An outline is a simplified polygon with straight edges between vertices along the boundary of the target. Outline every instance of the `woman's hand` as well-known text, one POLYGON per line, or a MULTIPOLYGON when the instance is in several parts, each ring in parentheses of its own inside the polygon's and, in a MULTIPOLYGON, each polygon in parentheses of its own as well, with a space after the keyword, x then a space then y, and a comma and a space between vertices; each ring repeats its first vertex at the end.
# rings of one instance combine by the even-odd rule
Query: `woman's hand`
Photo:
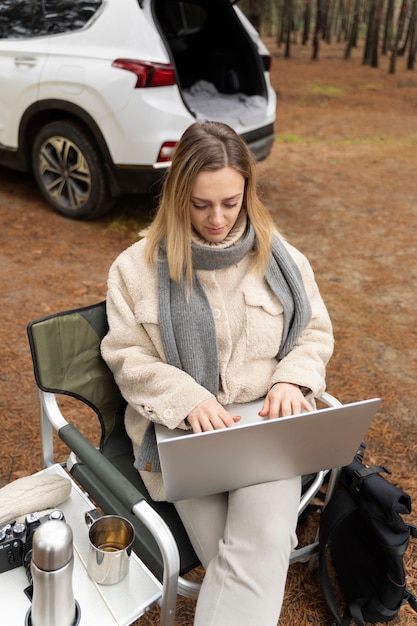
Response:
POLYGON ((303 409, 310 412, 314 409, 306 399, 298 386, 290 383, 277 383, 271 388, 266 397, 264 403, 263 408, 259 411, 259 415, 264 417, 275 418, 283 416, 288 416, 300 413, 303 409))
POLYGON ((240 416, 234 416, 227 412, 221 404, 214 398, 211 398, 200 403, 191 411, 187 417, 188 422, 192 428, 193 432, 196 433, 220 429, 232 426, 240 420, 240 416))

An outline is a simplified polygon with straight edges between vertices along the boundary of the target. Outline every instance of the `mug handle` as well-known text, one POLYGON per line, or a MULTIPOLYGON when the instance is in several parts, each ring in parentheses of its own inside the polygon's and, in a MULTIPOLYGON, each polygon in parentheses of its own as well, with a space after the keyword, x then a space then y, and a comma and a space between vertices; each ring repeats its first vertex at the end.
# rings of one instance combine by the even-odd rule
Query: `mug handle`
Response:
POLYGON ((94 521, 95 521, 102 517, 102 513, 96 508, 85 512, 85 522, 88 528, 90 528, 94 521))

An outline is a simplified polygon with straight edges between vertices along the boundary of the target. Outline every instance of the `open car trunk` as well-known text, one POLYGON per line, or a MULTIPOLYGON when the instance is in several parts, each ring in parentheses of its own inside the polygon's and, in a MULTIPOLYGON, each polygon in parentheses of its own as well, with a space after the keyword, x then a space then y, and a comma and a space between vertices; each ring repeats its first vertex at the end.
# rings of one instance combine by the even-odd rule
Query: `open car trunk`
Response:
POLYGON ((264 63, 266 59, 261 56, 229 0, 154 0, 153 7, 155 18, 177 71, 178 82, 185 104, 197 119, 208 119, 222 121, 242 130, 256 126, 264 120, 267 104, 267 89, 264 77, 264 63))

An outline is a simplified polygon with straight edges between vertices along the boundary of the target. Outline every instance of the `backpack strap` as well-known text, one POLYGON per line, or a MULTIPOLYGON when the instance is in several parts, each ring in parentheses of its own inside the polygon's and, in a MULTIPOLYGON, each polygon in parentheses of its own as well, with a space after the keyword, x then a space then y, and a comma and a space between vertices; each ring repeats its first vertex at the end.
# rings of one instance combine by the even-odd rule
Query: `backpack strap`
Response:
POLYGON ((406 588, 404 600, 404 604, 408 603, 411 608, 416 612, 417 612, 417 597, 411 592, 407 589, 406 588))
MULTIPOLYGON (((350 515, 358 508, 352 497, 345 490, 341 490, 336 492, 328 503, 323 511, 320 523, 319 554, 319 570, 322 588, 328 605, 335 619, 338 626, 348 626, 353 616, 352 611, 349 609, 342 618, 336 605, 334 594, 331 584, 326 559, 326 549, 328 545, 329 539, 336 528, 350 515), (327 508, 331 514, 326 515, 327 508)), ((352 608, 357 617, 354 618, 358 626, 364 626, 364 621, 360 613, 353 607, 352 608)))
POLYGON ((354 603, 349 603, 348 607, 345 613, 344 619, 349 621, 345 622, 349 625, 352 618, 358 626, 366 626, 363 618, 361 606, 360 602, 352 602, 354 603))
POLYGON ((383 473, 391 474, 392 472, 384 466, 370 466, 370 467, 361 465, 360 469, 356 469, 353 473, 352 480, 350 488, 356 491, 360 491, 362 486, 363 481, 370 476, 383 473))
POLYGON ((410 534, 413 538, 417 538, 417 527, 411 524, 407 524, 410 532, 410 534))

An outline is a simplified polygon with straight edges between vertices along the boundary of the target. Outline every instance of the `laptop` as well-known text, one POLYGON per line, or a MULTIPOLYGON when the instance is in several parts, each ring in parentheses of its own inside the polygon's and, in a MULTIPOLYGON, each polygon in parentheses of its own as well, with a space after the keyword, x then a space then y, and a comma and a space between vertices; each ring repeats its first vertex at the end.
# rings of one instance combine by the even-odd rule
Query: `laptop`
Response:
POLYGON ((274 419, 266 419, 257 415, 263 404, 263 399, 244 404, 232 404, 225 408, 233 414, 241 416, 241 421, 229 428, 196 434, 179 429, 171 430, 160 424, 155 424, 155 429, 165 489, 169 502, 237 489, 245 486, 303 475, 347 465, 352 461, 381 402, 379 397, 367 400, 274 419))

